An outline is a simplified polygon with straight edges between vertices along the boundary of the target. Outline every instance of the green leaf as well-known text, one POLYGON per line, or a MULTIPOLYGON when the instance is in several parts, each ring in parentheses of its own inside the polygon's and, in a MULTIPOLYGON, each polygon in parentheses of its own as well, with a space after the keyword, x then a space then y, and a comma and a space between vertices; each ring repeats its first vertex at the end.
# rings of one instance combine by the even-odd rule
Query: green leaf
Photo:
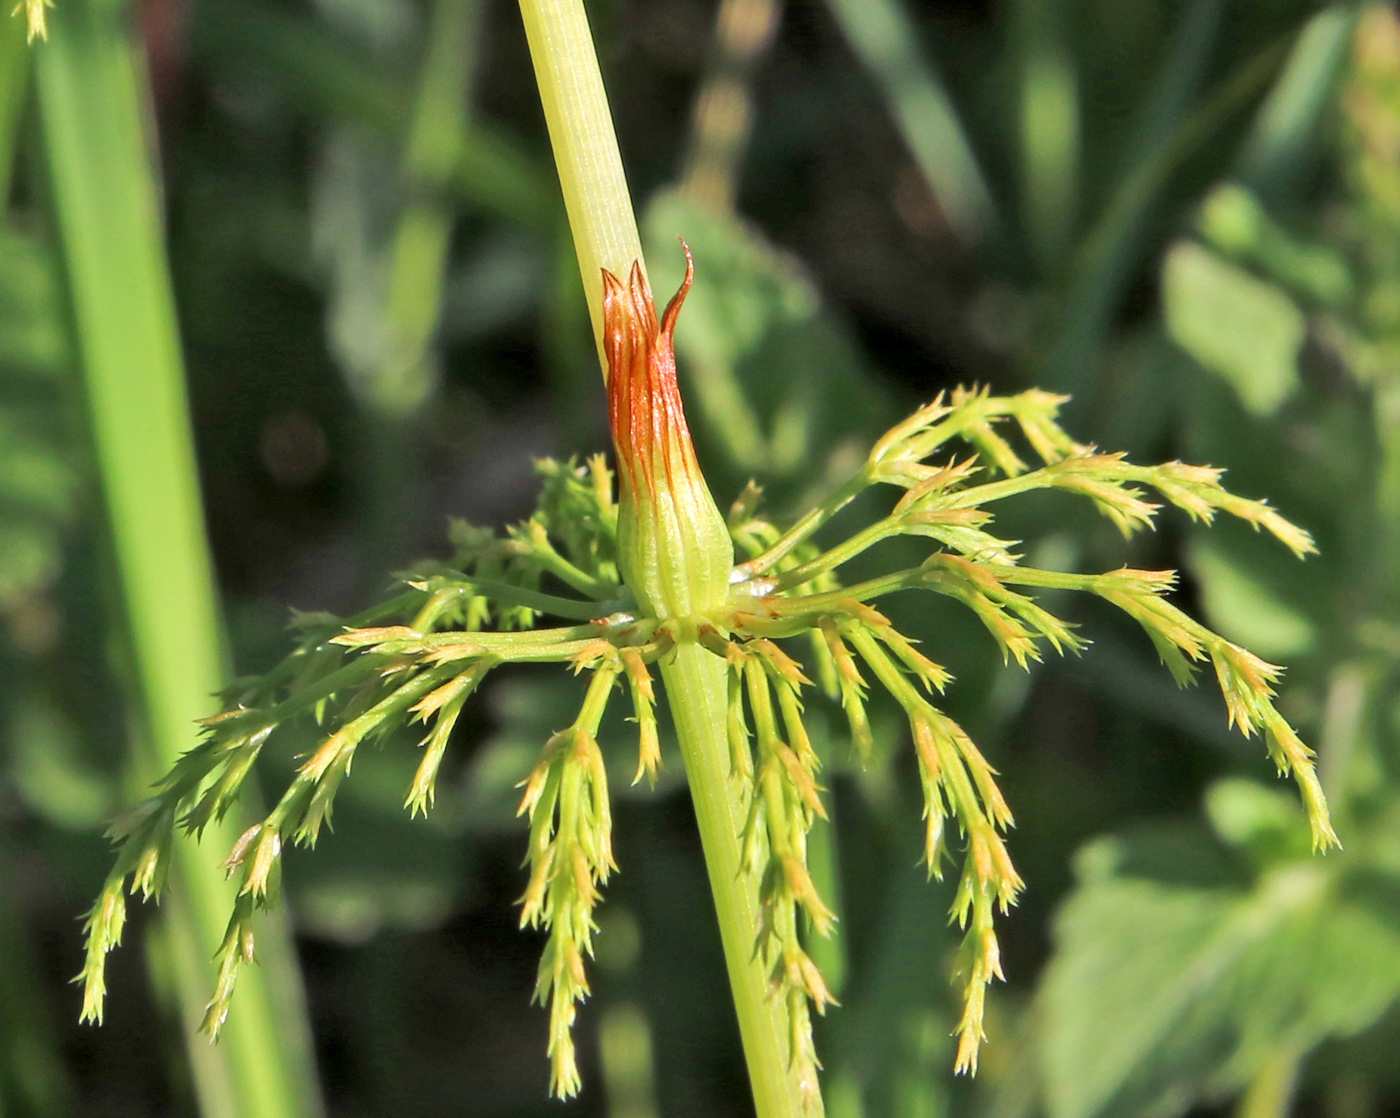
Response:
POLYGON ((1273 415, 1298 387, 1297 355, 1306 333, 1305 317, 1286 294, 1196 244, 1187 242, 1176 245, 1168 254, 1163 275, 1163 298, 1167 329, 1173 340, 1206 368, 1219 375, 1231 385, 1248 411, 1259 416, 1273 415))
POLYGON ((1345 263, 1333 248, 1297 239, 1271 217, 1252 193, 1235 184, 1227 184, 1216 189, 1203 203, 1199 224, 1202 235, 1224 253, 1260 267, 1266 274, 1304 296, 1329 305, 1341 305, 1353 296, 1353 281, 1345 263))
POLYGON ((1306 818, 1294 796, 1247 779, 1227 779, 1215 783, 1206 794, 1206 811, 1214 830, 1228 844, 1245 849, 1263 862, 1279 861, 1290 856, 1295 859, 1307 858, 1311 849, 1310 833, 1306 818))
MULTIPOLYGON (((1056 923, 1057 952, 1044 979, 1044 1068, 1047 1104, 1051 1118, 1085 1118, 1101 1114, 1144 1114, 1184 1108, 1221 1031, 1220 1013, 1193 1022, 1192 1014, 1243 950, 1240 931, 1227 930, 1234 898, 1229 892, 1164 886, 1152 881, 1120 878, 1110 873, 1084 882, 1062 910, 1056 923)), ((1105 840, 1084 851, 1080 865, 1117 853, 1114 840, 1105 840)))
MULTIPOLYGON (((111 541, 141 715, 128 776, 134 787, 146 784, 197 742, 196 720, 209 713, 223 674, 221 628, 204 526, 176 319, 151 151, 150 90, 121 5, 91 0, 69 0, 54 12, 53 38, 34 57, 52 214, 60 233, 78 356, 83 367, 86 401, 110 525, 111 541)), ((294 1118, 321 1113, 307 1024, 297 1002, 295 966, 286 930, 268 924, 258 939, 263 967, 255 974, 219 1050, 195 1041, 189 1048, 195 1089, 205 1114, 294 1118)), ((164 926, 174 950, 172 972, 187 1036, 200 1013, 211 976, 205 966, 233 900, 218 847, 181 844, 174 859, 181 892, 164 926)), ((208 836, 231 844, 237 832, 229 826, 208 836)))
MULTIPOLYGON (((1305 1054, 1327 1037, 1351 1035, 1371 1025, 1400 995, 1400 932, 1380 912, 1373 897, 1343 878, 1344 855, 1323 862, 1306 856, 1278 862, 1246 889, 1198 885, 1139 875, 1133 867, 1165 863, 1159 836, 1098 840, 1079 855, 1080 882, 1056 921, 1056 951, 1042 984, 1043 1071, 1050 1118, 1168 1116, 1233 1093, 1252 1080, 1267 1060, 1281 1052, 1305 1054)), ((1278 851, 1298 821, 1264 788, 1231 781, 1211 793, 1211 814, 1219 829, 1241 844, 1278 851)))
POLYGON ((1190 567, 1200 585, 1206 611, 1212 623, 1224 636, 1271 660, 1282 662, 1309 652, 1315 646, 1316 634, 1312 621, 1278 597, 1217 542, 1198 538, 1190 547, 1190 567))

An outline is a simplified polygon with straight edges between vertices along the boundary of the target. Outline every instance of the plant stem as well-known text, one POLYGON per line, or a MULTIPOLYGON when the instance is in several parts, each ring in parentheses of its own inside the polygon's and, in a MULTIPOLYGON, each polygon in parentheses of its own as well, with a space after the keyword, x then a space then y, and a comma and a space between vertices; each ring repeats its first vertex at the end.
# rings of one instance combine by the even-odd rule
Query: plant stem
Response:
POLYGON ((602 268, 624 279, 635 260, 644 264, 639 236, 605 92, 582 0, 520 0, 521 10, 576 251, 583 285, 604 374, 607 367, 602 347, 602 268))
MULTIPOLYGON (((722 660, 696 645, 682 643, 661 668, 693 798, 758 1118, 815 1118, 822 1113, 820 1100, 804 1108, 797 1079, 790 1066, 787 1012, 779 999, 771 998, 766 966, 753 954, 759 923, 758 883, 751 874, 741 873, 740 840, 747 809, 741 786, 728 777, 726 666, 722 660)), ((600 355, 602 351, 601 268, 623 277, 642 256, 639 236, 582 0, 521 0, 521 7, 600 355)))
POLYGON ((729 779, 725 722, 726 700, 726 666, 722 660, 695 644, 678 646, 672 660, 662 663, 661 672, 678 737, 699 827, 758 1118, 811 1118, 822 1113, 820 1102, 804 1110, 789 1064, 786 1012, 780 1000, 770 997, 766 966, 754 953, 754 938, 760 914, 756 879, 742 871, 739 836, 748 813, 740 782, 729 779))
MULTIPOLYGON (((133 739, 129 786, 144 791, 197 741, 196 720, 217 710, 213 696, 223 682, 222 639, 204 529, 177 327, 142 108, 148 101, 122 3, 70 0, 54 12, 54 40, 40 46, 34 60, 54 211, 61 234, 75 331, 119 578, 143 721, 133 739)), ((176 900, 160 913, 170 943, 171 985, 178 992, 201 1113, 236 1118, 288 1118, 321 1113, 298 977, 286 926, 271 920, 258 935, 262 968, 251 969, 222 1045, 216 1048, 194 1034, 212 981, 208 960, 220 940, 235 893, 220 864, 240 827, 231 818, 208 833, 204 844, 176 843, 172 867, 176 900)))
POLYGON ((1291 1110, 1302 1062, 1298 1053, 1287 1047, 1281 1046, 1264 1060, 1236 1107, 1235 1118, 1286 1118, 1291 1110))

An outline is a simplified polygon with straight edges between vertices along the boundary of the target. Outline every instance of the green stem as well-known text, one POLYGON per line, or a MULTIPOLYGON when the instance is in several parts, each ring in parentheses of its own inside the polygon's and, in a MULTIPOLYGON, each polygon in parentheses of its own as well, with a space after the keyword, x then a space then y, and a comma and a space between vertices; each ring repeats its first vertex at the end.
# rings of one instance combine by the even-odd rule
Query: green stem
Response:
MULTIPOLYGON (((728 777, 726 666, 722 660, 696 645, 683 643, 660 666, 693 797, 758 1118, 815 1118, 822 1113, 820 1099, 804 1107, 797 1078, 790 1067, 787 1013, 781 999, 771 997, 766 968, 753 952, 759 925, 758 881, 741 871, 739 836, 748 810, 739 784, 728 777)), ((522 0, 520 4, 597 341, 602 356, 601 269, 623 276, 643 254, 582 0, 522 0)))
POLYGON ((602 367, 607 368, 602 346, 602 268, 624 278, 634 262, 644 261, 639 236, 601 76, 582 0, 520 0, 521 10, 563 194, 602 367))
POLYGON ((753 950, 759 919, 758 883, 754 875, 742 872, 740 837, 748 811, 741 782, 730 779, 725 722, 727 702, 726 666, 721 659, 696 645, 681 645, 661 670, 686 770, 703 847, 758 1118, 811 1118, 822 1113, 821 1102, 804 1110, 789 1064, 786 1010, 781 999, 770 997, 767 969, 753 950))
POLYGON ((895 122, 915 162, 951 226, 968 246, 979 242, 999 225, 994 201, 956 108, 935 68, 920 47, 920 34, 904 5, 894 0, 828 0, 827 4, 854 51, 884 95, 895 122))
POLYGON ((750 577, 756 577, 770 570, 835 516, 860 493, 874 484, 867 469, 863 468, 860 472, 799 519, 775 543, 759 556, 741 565, 740 569, 750 577))
POLYGON ((901 517, 891 516, 878 521, 807 563, 782 573, 775 581, 778 588, 785 589, 800 586, 846 563, 874 545, 899 534, 903 526, 901 517))
POLYGON ((468 95, 477 53, 478 0, 437 0, 432 4, 413 107, 406 123, 406 139, 398 176, 405 197, 387 253, 381 347, 366 368, 352 369, 349 382, 362 407, 363 482, 366 510, 361 552, 366 570, 377 580, 379 570, 401 564, 424 487, 420 429, 424 408, 437 389, 438 373, 435 350, 456 210, 444 191, 462 152, 468 123, 468 95))
POLYGON ((1301 1067, 1301 1058, 1297 1052, 1287 1047, 1281 1047, 1267 1057, 1255 1075, 1236 1107, 1235 1118, 1285 1118, 1290 1113, 1301 1067))

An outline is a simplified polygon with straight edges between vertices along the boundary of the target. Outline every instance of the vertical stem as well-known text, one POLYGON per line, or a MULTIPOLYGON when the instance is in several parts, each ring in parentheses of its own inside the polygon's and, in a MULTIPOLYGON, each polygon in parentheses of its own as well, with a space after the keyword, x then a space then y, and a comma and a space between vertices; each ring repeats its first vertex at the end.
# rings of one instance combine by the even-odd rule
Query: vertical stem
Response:
POLYGON ((1253 1078, 1236 1107, 1235 1118, 1286 1118, 1290 1113, 1301 1067, 1300 1055, 1292 1049, 1284 1047, 1268 1056, 1253 1078))
POLYGON ((382 342, 369 367, 350 373, 361 407, 361 437, 364 502, 364 535, 360 550, 364 567, 376 584, 383 569, 403 563, 420 508, 424 469, 420 433, 423 411, 437 388, 438 373, 435 349, 455 218, 445 190, 466 146, 470 89, 477 53, 480 0, 433 0, 423 46, 414 105, 408 119, 399 177, 404 199, 386 255, 386 288, 382 310, 382 342))
POLYGON ((602 346, 602 268, 624 278, 634 262, 643 260, 639 236, 605 92, 582 0, 520 0, 522 15, 578 259, 579 266, 604 376, 607 368, 602 346))
MULTIPOLYGON (((759 924, 758 882, 741 871, 740 833, 747 813, 741 787, 728 778, 726 665, 696 644, 681 644, 661 671, 685 763, 716 910, 758 1118, 820 1118, 821 1100, 804 1108, 797 1079, 790 1069, 787 1013, 780 1000, 771 997, 766 968, 753 952, 759 924)), ((638 232, 582 0, 520 0, 522 11, 600 354, 602 337, 601 268, 622 276, 642 256, 638 232)))
POLYGON ((408 201, 399 218, 391 249, 385 313, 387 346, 376 389, 378 410, 406 418, 417 412, 431 392, 434 380, 432 349, 438 325, 455 213, 442 194, 457 163, 467 125, 467 98, 475 61, 479 0, 435 0, 424 46, 416 103, 410 120, 401 178, 408 201))
POLYGON ((725 662, 697 645, 689 644, 678 647, 672 660, 661 668, 693 800, 718 920, 758 1118, 811 1118, 822 1113, 821 1103, 804 1110, 789 1064, 787 1018, 781 999, 770 997, 767 967, 755 956, 754 941, 759 919, 758 883, 753 875, 742 872, 739 836, 748 814, 741 783, 730 779, 725 721, 727 703, 725 662))
MULTIPOLYGON (((203 522, 178 335, 143 109, 146 97, 135 46, 128 37, 125 5, 107 0, 68 0, 54 14, 54 38, 35 53, 43 133, 93 431, 146 731, 135 734, 130 779, 144 789, 197 742, 197 719, 217 711, 214 695, 223 682, 221 633, 203 522)), ((321 1112, 299 985, 284 926, 272 921, 259 939, 264 965, 245 976, 250 980, 218 1049, 194 1035, 213 977, 208 961, 220 939, 235 893, 222 868, 222 853, 239 833, 236 819, 211 828, 204 844, 176 843, 171 870, 179 900, 163 915, 172 944, 172 965, 202 1112, 239 1118, 284 1118, 321 1112)))
POLYGON ((1077 80, 1073 62, 1058 25, 1059 9, 1045 0, 1016 0, 1015 8, 1022 71, 1021 82, 1022 209, 1024 227, 1040 266, 1047 276, 1056 276, 1072 238, 1076 213, 1080 134, 1080 111, 1077 80))

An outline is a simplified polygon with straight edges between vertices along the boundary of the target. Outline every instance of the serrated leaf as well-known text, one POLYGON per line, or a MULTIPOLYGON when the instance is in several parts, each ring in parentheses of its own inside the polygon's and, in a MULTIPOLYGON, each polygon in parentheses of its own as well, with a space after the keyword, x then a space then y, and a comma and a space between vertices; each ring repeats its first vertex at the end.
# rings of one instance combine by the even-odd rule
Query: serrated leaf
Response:
POLYGON ((1151 864, 1121 840, 1102 840, 1080 855, 1081 884, 1062 909, 1056 924, 1056 951, 1042 984, 1043 1072, 1050 1118, 1165 1118, 1239 1091, 1279 1050, 1305 1053, 1327 1037, 1352 1035, 1373 1023, 1400 995, 1400 934, 1365 895, 1345 888, 1337 866, 1305 857, 1265 871, 1248 889, 1197 886, 1129 874, 1132 859, 1151 864))

